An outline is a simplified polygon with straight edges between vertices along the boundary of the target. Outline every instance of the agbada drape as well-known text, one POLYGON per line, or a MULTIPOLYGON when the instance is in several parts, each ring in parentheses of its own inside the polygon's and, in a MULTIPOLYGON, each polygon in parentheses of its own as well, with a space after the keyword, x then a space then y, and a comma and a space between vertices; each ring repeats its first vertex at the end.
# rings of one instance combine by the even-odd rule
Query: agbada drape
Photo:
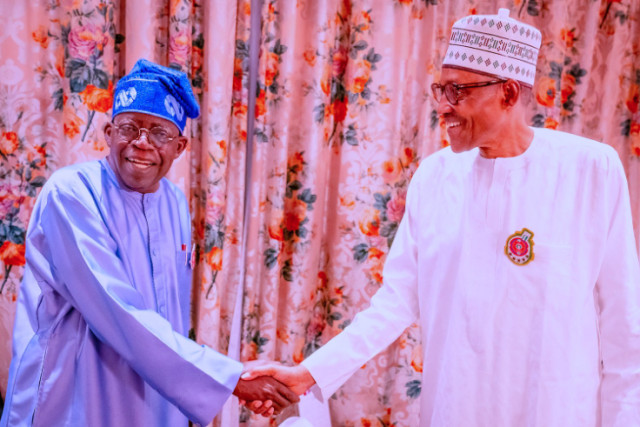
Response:
POLYGON ((204 114, 186 130, 190 140, 188 150, 174 164, 169 176, 189 197, 194 221, 194 239, 198 262, 195 278, 192 324, 195 333, 202 332, 200 340, 225 353, 228 342, 228 318, 234 300, 225 293, 235 294, 240 257, 239 237, 242 227, 248 62, 236 59, 236 47, 248 37, 249 2, 212 4, 204 1, 64 1, 2 2, 0 8, 9 23, 0 30, 1 73, 0 94, 0 125, 2 131, 0 165, 0 249, 3 266, 0 295, 1 389, 4 396, 11 348, 10 340, 15 302, 24 263, 24 234, 38 189, 55 169, 71 163, 102 157, 108 152, 101 129, 110 114, 114 84, 141 56, 189 72, 204 114), (224 288, 215 287, 216 280, 230 284, 224 288))

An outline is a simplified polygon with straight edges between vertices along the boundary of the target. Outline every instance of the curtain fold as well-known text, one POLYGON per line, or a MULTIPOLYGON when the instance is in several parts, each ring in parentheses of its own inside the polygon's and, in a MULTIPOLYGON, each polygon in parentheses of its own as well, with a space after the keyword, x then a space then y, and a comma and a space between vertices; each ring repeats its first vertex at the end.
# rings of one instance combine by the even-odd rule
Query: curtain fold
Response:
POLYGON ((237 292, 242 273, 242 244, 245 174, 246 139, 249 62, 248 44, 250 20, 250 0, 235 3, 227 2, 218 5, 205 2, 206 18, 203 23, 205 46, 204 69, 205 91, 206 97, 202 105, 202 149, 192 165, 192 171, 199 175, 201 182, 192 194, 195 220, 196 253, 200 262, 194 281, 194 323, 199 341, 225 352, 228 348, 230 331, 237 292))

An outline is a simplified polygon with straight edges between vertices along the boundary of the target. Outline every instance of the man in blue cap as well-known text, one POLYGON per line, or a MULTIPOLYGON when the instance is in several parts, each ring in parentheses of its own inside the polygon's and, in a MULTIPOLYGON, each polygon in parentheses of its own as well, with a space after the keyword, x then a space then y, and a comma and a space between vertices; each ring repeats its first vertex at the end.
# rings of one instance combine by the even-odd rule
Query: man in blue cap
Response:
POLYGON ((187 117, 194 118, 200 113, 186 74, 141 59, 116 87, 111 121, 103 130, 110 152, 105 159, 69 166, 54 173, 43 188, 33 212, 27 234, 26 267, 17 307, 8 390, 1 426, 126 426, 187 426, 189 420, 202 425, 210 423, 232 392, 245 401, 272 401, 276 412, 299 398, 278 381, 241 381, 242 364, 186 338, 189 323, 191 223, 186 196, 164 177, 174 161, 184 150, 188 140, 182 135, 187 117))

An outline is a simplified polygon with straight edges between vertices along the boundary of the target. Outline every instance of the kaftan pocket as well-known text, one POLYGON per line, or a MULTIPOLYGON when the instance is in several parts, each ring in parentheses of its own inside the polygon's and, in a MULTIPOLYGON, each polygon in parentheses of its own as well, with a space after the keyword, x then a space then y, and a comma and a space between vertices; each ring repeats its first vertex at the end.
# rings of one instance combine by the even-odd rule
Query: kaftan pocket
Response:
POLYGON ((534 252, 533 260, 524 265, 517 265, 513 263, 505 256, 506 269, 507 296, 511 303, 518 307, 542 310, 547 309, 561 309, 569 304, 572 294, 571 268, 572 264, 572 250, 570 246, 547 245, 536 242, 533 248, 534 252))
POLYGON ((176 251, 176 282, 178 285, 178 292, 182 304, 186 304, 187 308, 189 306, 191 297, 192 279, 193 271, 191 265, 191 254, 185 250, 176 251))

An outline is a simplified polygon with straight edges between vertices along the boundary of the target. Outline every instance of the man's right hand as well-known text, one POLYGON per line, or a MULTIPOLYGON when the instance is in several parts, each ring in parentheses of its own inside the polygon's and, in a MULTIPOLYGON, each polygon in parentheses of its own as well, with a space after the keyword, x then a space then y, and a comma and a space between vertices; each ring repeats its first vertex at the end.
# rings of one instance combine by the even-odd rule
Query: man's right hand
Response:
MULTIPOLYGON (((278 380, 268 376, 257 376, 253 378, 240 378, 233 393, 242 401, 249 402, 259 401, 257 402, 272 402, 273 411, 274 415, 279 413, 288 406, 299 401, 299 396, 288 388, 288 387, 278 380)), ((257 406, 249 406, 251 409, 263 415, 270 415, 269 410, 271 405, 265 405, 265 407, 257 406)))
POLYGON ((266 376, 272 377, 288 387, 291 391, 297 395, 303 394, 315 384, 315 380, 304 366, 300 365, 294 366, 287 366, 273 362, 250 368, 242 374, 241 379, 250 380, 266 376))

